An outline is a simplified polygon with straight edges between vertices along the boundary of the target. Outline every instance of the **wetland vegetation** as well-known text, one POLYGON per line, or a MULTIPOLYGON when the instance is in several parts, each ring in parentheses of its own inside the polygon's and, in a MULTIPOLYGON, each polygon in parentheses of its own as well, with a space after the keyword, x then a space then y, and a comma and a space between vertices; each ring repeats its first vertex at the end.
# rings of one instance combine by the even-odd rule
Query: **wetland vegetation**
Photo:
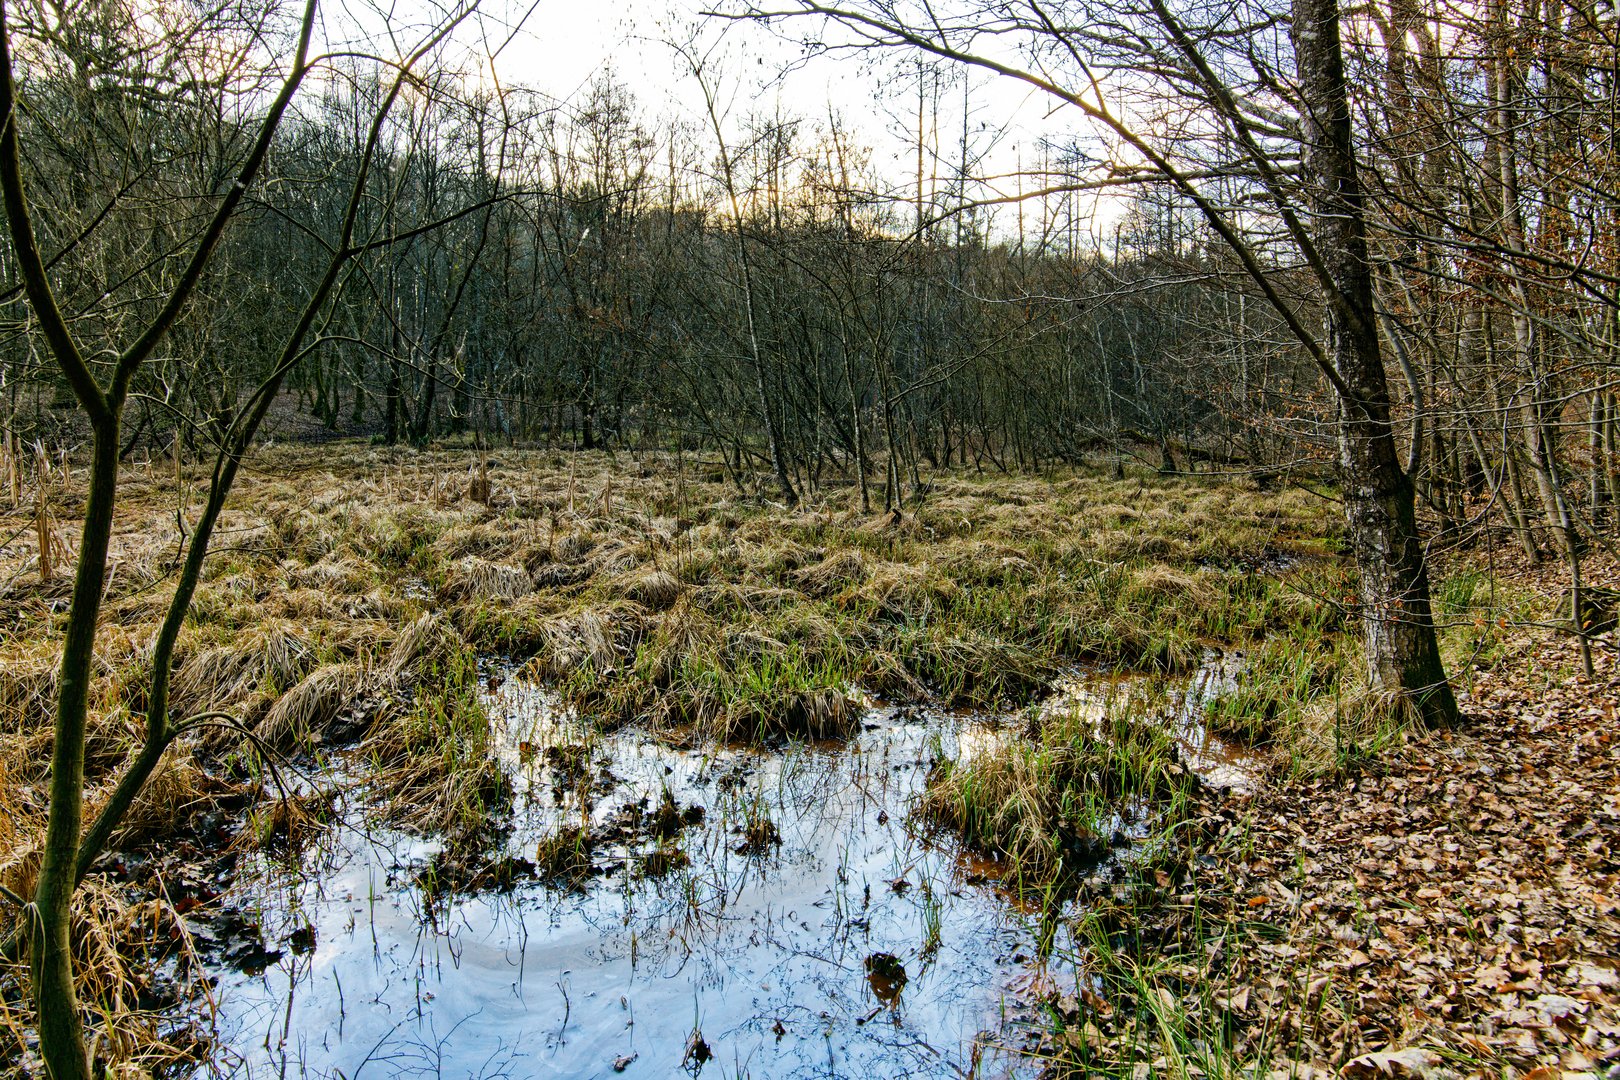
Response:
POLYGON ((657 40, 584 6, 343 0, 0 0, 0 1076, 74 1080, 204 1077, 550 1076, 1362 1078, 1542 1080, 1620 1076, 1620 740, 1616 311, 1620 311, 1613 3, 1340 7, 1338 0, 749 3, 635 0, 657 40))
MULTIPOLYGON (((1027 477, 940 475, 927 501, 908 514, 860 514, 839 490, 790 512, 744 493, 698 460, 521 451, 389 450, 352 446, 265 451, 224 519, 187 619, 172 692, 178 709, 223 717, 176 742, 88 880, 84 993, 101 1002, 107 1060, 168 1069, 190 1058, 348 1073, 380 1040, 409 1055, 438 1024, 487 1026, 494 1038, 446 1040, 447 1068, 468 1068, 471 1043, 514 1069, 602 1069, 629 1053, 657 1073, 685 1054, 687 1033, 724 1055, 748 1045, 763 1075, 806 1064, 803 996, 704 1008, 654 1016, 652 1037, 567 1036, 568 1020, 540 1053, 519 1032, 553 1010, 557 964, 599 1001, 664 974, 699 989, 723 960, 758 973, 785 955, 835 957, 842 981, 803 975, 840 1007, 815 1024, 845 1069, 922 1070, 916 1039, 965 1069, 989 1054, 1013 1070, 1047 1000, 1118 947, 1086 937, 1098 898, 1181 876, 1206 841, 1199 823, 1217 794, 1276 771, 1337 776, 1396 736, 1406 717, 1367 700, 1342 610, 1349 569, 1319 494, 1238 480, 1062 470, 1027 477), (335 1022, 345 1008, 309 970, 311 954, 354 951, 363 970, 367 934, 424 988, 404 1034, 351 1018, 361 1034, 313 1042, 276 1034, 335 1022), (492 1021, 443 986, 460 978, 523 979, 489 956, 465 962, 461 947, 519 949, 539 956, 518 966, 554 997, 492 1021), (794 904, 796 923, 745 946, 728 924, 794 904), (978 971, 982 986, 940 989, 939 957, 978 971), (863 991, 889 1016, 883 1040, 869 1040, 863 991), (776 1057, 748 1032, 775 1024, 792 1034, 776 1057)), ((205 476, 136 468, 115 529, 87 773, 89 807, 99 806, 133 746, 146 644, 165 611, 175 512, 199 498, 205 476)), ((45 774, 62 593, 15 573, 5 599, 6 817, 18 838, 0 880, 16 896, 29 892, 45 774)), ((1448 655, 1488 657, 1512 594, 1448 585, 1448 655)), ((28 1024, 22 1000, 10 998, 15 1032, 28 1024)), ((366 972, 331 977, 356 994, 366 972)))

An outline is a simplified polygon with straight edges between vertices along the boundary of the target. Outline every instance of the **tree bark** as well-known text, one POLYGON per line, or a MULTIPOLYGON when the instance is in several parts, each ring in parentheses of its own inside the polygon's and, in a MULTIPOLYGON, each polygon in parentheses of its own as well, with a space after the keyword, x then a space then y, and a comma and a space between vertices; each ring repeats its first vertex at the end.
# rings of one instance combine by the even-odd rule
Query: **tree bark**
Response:
POLYGON ((59 673, 50 787, 51 804, 42 863, 34 893, 34 927, 29 950, 41 1053, 51 1080, 90 1080, 90 1069, 74 982, 70 936, 73 894, 78 882, 77 867, 82 821, 88 692, 93 670, 94 648, 117 488, 119 416, 114 408, 95 423, 88 495, 76 574, 59 673))
POLYGON ((1293 0, 1293 36, 1302 104, 1303 170, 1314 216, 1315 241, 1325 279, 1327 353, 1342 385, 1337 402, 1337 443, 1349 540, 1357 563, 1368 680, 1372 689, 1396 693, 1427 723, 1455 722, 1458 709, 1441 662, 1432 616, 1425 553, 1416 527, 1414 487, 1399 462, 1390 416, 1390 394, 1377 331, 1362 193, 1359 184, 1346 86, 1337 0, 1293 0))

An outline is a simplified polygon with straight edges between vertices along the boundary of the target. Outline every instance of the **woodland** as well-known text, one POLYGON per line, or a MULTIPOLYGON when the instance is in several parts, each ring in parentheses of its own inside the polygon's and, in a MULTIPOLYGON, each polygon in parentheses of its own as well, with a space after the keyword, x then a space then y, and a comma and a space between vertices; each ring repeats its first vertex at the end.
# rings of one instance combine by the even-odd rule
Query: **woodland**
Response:
POLYGON ((1620 21, 1611 0, 1232 0, 728 1, 658 23, 674 84, 609 64, 569 89, 509 58, 524 34, 567 32, 545 9, 263 0, 0 0, 0 1076, 625 1076, 1620 1077, 1620 749, 1613 724, 1620 697, 1620 21), (800 69, 840 71, 870 94, 871 116, 777 92, 800 69), (1019 117, 997 115, 989 87, 1021 94, 1019 117))

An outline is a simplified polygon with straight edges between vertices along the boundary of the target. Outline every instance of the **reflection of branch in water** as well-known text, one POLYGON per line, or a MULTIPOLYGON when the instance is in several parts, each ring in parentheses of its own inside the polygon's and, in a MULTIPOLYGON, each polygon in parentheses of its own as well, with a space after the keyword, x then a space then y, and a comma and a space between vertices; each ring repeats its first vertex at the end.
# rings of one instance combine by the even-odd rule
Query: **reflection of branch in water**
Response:
POLYGON ((562 996, 565 1006, 564 1015, 555 1038, 556 1045, 560 1047, 566 1044, 565 1034, 571 1014, 571 1001, 566 981, 559 979, 556 984, 562 996))
MULTIPOLYGON (((808 1046, 800 1048, 796 1054, 817 1076, 844 1077, 861 1073, 855 1063, 860 1059, 846 1050, 841 1059, 835 1051, 834 1030, 852 1036, 855 1032, 831 1026, 828 1015, 805 1006, 789 1004, 756 1014, 721 1032, 715 1043, 729 1042, 740 1036, 750 1036, 780 1044, 793 1033, 796 1043, 809 1043, 816 1031, 822 1035, 821 1044, 827 1056, 821 1064, 813 1066, 807 1054, 808 1046)), ((900 1022, 896 1024, 857 1027, 864 1045, 880 1047, 911 1059, 909 1065, 891 1061, 884 1066, 883 1076, 892 1078, 925 1077, 933 1080, 944 1073, 964 1077, 976 1076, 977 1043, 966 1067, 951 1059, 919 1034, 900 1022)), ((768 1075, 786 1075, 776 1066, 769 1071, 768 1075)), ((790 1075, 812 1075, 797 1071, 790 1075)))
MULTIPOLYGON (((514 1075, 513 1068, 519 1055, 517 1049, 498 1039, 496 1047, 479 1063, 476 1071, 453 1069, 447 1074, 447 1059, 454 1060, 456 1056, 451 1046, 451 1040, 462 1027, 481 1015, 481 1009, 460 1018, 443 1036, 438 1036, 431 1013, 422 1016, 427 1028, 426 1038, 419 1037, 404 1041, 398 1048, 385 1054, 380 1052, 406 1022, 401 1021, 381 1037, 347 1080, 361 1080, 363 1071, 372 1063, 386 1063, 390 1068, 389 1075, 394 1078, 415 1076, 439 1078, 449 1075, 466 1076, 471 1080, 503 1080, 514 1075)), ((345 1077, 340 1071, 334 1070, 334 1078, 345 1077)))

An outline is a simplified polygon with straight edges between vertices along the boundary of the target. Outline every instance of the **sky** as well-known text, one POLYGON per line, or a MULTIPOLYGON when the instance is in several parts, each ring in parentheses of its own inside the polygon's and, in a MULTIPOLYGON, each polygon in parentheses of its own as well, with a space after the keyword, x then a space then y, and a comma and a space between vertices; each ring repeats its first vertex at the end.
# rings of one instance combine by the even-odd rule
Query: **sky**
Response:
MULTIPOLYGON (((646 121, 655 132, 672 121, 706 127, 701 89, 671 42, 694 42, 709 62, 725 125, 735 131, 749 114, 778 114, 820 124, 835 112, 858 141, 871 149, 873 166, 896 188, 915 190, 916 64, 897 52, 803 57, 801 45, 761 25, 704 18, 704 0, 482 0, 477 17, 457 30, 457 41, 479 55, 495 54, 494 71, 503 86, 533 89, 561 102, 581 99, 593 79, 608 71, 632 92, 646 121)), ((1051 99, 1013 80, 957 69, 928 117, 942 161, 924 167, 935 176, 954 176, 958 167, 964 91, 970 113, 972 175, 1006 178, 968 191, 969 198, 1006 197, 1041 184, 1037 179, 1015 180, 1011 174, 1036 168, 1042 157, 1042 140, 1066 141, 1083 123, 1073 108, 1054 109, 1051 99)), ((434 6, 454 0, 338 0, 325 17, 327 41, 365 39, 385 25, 400 28, 401 45, 432 21, 434 6)), ((1106 233, 1123 210, 1121 201, 1104 199, 1089 207, 1098 232, 1106 233)), ((1018 218, 1016 209, 1000 208, 994 228, 1002 233, 1018 218)), ((809 32, 811 24, 797 21, 787 32, 809 32)))
POLYGON ((630 87, 647 110, 701 117, 702 98, 693 78, 667 41, 688 41, 696 35, 703 48, 713 48, 722 93, 733 113, 769 108, 779 100, 785 110, 822 118, 831 104, 876 139, 888 126, 874 103, 874 82, 853 60, 812 59, 784 75, 781 71, 799 59, 797 48, 762 27, 703 18, 701 10, 712 5, 676 0, 543 0, 498 61, 501 70, 520 81, 564 97, 609 67, 630 87))
MULTIPOLYGON (((822 122, 834 110, 874 153, 874 164, 898 184, 915 183, 915 84, 903 72, 906 62, 898 53, 864 59, 848 55, 802 58, 800 46, 760 25, 703 19, 702 10, 715 4, 679 0, 541 0, 521 29, 496 60, 503 81, 522 83, 563 99, 580 92, 599 73, 610 68, 632 90, 643 109, 654 116, 702 119, 702 95, 689 70, 668 42, 696 39, 714 50, 721 99, 734 125, 750 112, 776 112, 822 122)), ((985 155, 973 171, 980 175, 1008 174, 1033 168, 1040 159, 1042 139, 1065 139, 1082 123, 1074 109, 1054 110, 1051 99, 1011 80, 974 72, 967 84, 973 141, 985 155)), ((963 87, 960 81, 942 95, 938 141, 953 162, 958 155, 963 87)), ((1100 220, 1112 223, 1122 208, 1107 203, 1095 209, 1100 220)), ((1009 179, 980 195, 1015 193, 1019 182, 1009 179)), ((525 4, 535 0, 484 0, 488 3, 525 4)))

